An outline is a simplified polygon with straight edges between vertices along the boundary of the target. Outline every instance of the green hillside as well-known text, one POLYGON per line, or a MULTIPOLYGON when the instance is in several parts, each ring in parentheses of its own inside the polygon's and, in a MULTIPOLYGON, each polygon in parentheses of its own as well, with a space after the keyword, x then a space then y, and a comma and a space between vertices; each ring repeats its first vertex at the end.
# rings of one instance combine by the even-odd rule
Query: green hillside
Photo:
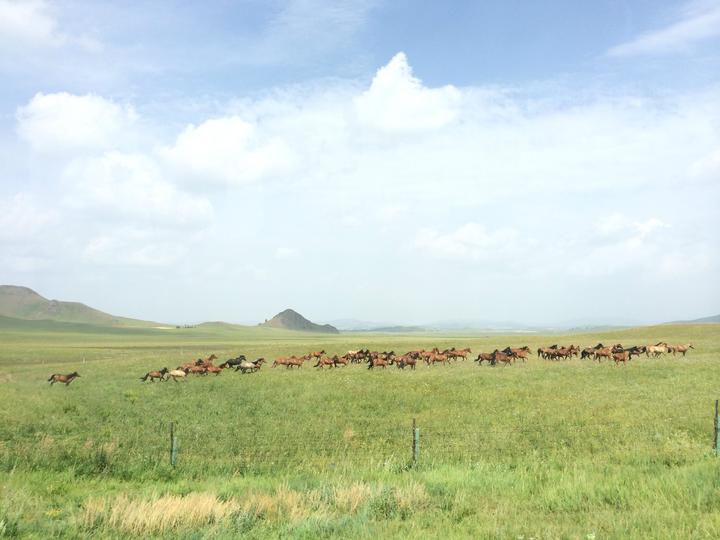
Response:
POLYGON ((52 300, 48 300, 30 288, 11 285, 1 285, 0 290, 0 316, 8 317, 25 320, 45 320, 72 323, 79 323, 108 326, 138 326, 142 327, 157 326, 157 323, 116 316, 97 310, 81 303, 52 300))

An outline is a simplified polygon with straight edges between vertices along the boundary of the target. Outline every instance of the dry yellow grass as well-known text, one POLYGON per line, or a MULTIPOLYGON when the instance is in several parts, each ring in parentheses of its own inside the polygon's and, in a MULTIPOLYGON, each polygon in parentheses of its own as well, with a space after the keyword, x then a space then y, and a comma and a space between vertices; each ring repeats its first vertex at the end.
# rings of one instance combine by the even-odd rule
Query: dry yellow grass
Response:
POLYGON ((356 513, 358 509, 368 501, 372 494, 372 489, 368 484, 362 483, 355 483, 348 487, 336 487, 334 490, 334 504, 340 511, 352 514, 356 513))
POLYGON ((429 504, 430 498, 424 485, 417 482, 412 482, 404 486, 399 487, 395 489, 395 498, 400 509, 413 511, 423 507, 429 504))
POLYGON ((274 494, 256 493, 248 495, 242 504, 242 511, 254 515, 268 521, 281 521, 297 522, 312 516, 316 517, 329 515, 329 510, 326 504, 322 501, 320 493, 314 490, 303 492, 293 490, 281 485, 274 494))
POLYGON ((88 499, 84 505, 83 524, 88 528, 94 528, 104 524, 112 528, 121 530, 134 534, 143 534, 164 533, 177 529, 198 527, 219 521, 237 511, 240 506, 234 501, 221 501, 214 494, 204 493, 192 493, 185 496, 166 495, 150 500, 138 500, 122 495, 110 501, 103 499, 88 499))

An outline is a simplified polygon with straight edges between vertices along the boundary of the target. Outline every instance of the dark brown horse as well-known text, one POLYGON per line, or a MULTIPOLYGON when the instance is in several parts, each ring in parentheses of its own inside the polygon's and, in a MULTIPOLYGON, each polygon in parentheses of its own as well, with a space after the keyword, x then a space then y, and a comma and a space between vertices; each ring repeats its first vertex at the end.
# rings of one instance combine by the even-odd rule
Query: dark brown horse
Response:
POLYGON ((494 354, 492 353, 486 353, 480 352, 475 360, 480 365, 482 365, 483 361, 487 361, 489 364, 493 365, 495 364, 494 359, 494 354))
POLYGON ((52 386, 55 382, 63 383, 67 386, 74 380, 80 376, 78 372, 74 372, 66 375, 62 374, 52 374, 48 380, 52 386))
POLYGON ((493 353, 493 361, 492 365, 499 363, 497 362, 502 362, 506 367, 512 363, 514 359, 512 356, 496 349, 493 353))
POLYGON ((164 381, 165 374, 169 371, 165 366, 161 371, 151 371, 145 374, 145 375, 139 379, 144 382, 150 379, 153 383, 156 378, 164 381))

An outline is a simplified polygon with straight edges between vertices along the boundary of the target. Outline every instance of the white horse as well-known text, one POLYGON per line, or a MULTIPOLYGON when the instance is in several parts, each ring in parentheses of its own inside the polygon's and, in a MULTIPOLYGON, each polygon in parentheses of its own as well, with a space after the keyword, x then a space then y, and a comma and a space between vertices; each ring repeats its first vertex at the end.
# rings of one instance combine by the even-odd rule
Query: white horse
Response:
POLYGON ((177 369, 173 370, 168 371, 166 375, 167 379, 172 378, 177 383, 179 378, 180 379, 186 382, 187 381, 186 376, 187 375, 185 371, 177 369))

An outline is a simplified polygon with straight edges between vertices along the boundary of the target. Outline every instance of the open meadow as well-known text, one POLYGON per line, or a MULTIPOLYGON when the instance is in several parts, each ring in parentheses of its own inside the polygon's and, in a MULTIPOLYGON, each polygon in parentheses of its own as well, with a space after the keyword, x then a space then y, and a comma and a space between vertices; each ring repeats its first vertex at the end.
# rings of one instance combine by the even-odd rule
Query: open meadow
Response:
POLYGON ((613 538, 720 538, 720 459, 712 452, 714 400, 720 397, 720 324, 645 327, 599 334, 535 335, 361 334, 319 335, 269 329, 208 325, 190 329, 114 328, 3 319, 0 334, 0 537, 151 537, 194 538, 338 537, 613 538), (535 348, 555 343, 591 346, 600 341, 607 344, 694 343, 687 357, 636 358, 624 366, 586 360, 548 361, 533 357, 526 363, 492 367, 468 361, 411 370, 368 370, 364 364, 326 370, 271 368, 273 358, 323 349, 332 355, 363 347, 401 352, 415 348, 471 347, 475 354, 511 345, 535 348), (143 383, 138 378, 151 369, 169 368, 213 353, 221 360, 243 354, 270 360, 258 373, 244 375, 228 370, 219 375, 193 376, 186 382, 143 383), (49 374, 76 371, 82 376, 68 386, 47 384, 49 374), (169 464, 169 424, 174 421, 179 447, 176 467, 169 464), (420 428, 420 462, 412 467, 412 419, 420 428))

